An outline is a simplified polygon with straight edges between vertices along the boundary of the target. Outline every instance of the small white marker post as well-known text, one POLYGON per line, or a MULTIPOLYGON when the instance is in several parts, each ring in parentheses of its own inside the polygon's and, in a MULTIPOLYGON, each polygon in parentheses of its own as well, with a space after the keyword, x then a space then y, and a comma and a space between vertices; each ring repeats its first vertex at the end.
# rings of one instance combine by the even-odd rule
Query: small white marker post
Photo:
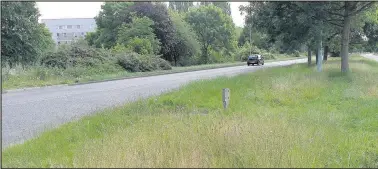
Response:
POLYGON ((230 96, 230 89, 228 88, 224 88, 222 91, 222 97, 223 105, 224 109, 227 109, 229 104, 230 96))

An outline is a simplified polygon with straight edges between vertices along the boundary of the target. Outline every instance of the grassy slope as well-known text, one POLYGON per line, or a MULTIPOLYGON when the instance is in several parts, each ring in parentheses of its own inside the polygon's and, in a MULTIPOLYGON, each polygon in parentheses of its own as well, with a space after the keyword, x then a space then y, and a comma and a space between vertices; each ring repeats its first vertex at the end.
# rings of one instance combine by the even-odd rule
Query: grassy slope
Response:
MULTIPOLYGON (((45 69, 39 69, 28 71, 21 71, 20 75, 16 76, 9 76, 7 80, 3 80, 2 88, 6 90, 13 89, 23 88, 28 87, 34 87, 47 86, 61 84, 70 84, 91 82, 130 78, 139 77, 158 75, 191 71, 200 70, 228 67, 234 66, 245 65, 245 62, 239 62, 235 63, 211 64, 185 67, 175 67, 171 70, 162 70, 150 72, 141 72, 131 73, 127 72, 120 68, 113 67, 109 69, 103 68, 104 70, 93 69, 89 70, 85 70, 81 68, 70 70, 63 72, 61 70, 45 69), (40 77, 45 73, 44 79, 40 81, 40 77)), ((287 57, 285 58, 281 58, 274 60, 267 60, 267 62, 277 61, 281 60, 300 59, 295 57, 287 57)))
POLYGON ((345 75, 340 74, 340 61, 332 59, 324 65, 324 72, 318 74, 315 67, 309 69, 303 64, 288 67, 267 69, 253 73, 230 78, 219 78, 214 80, 195 82, 177 91, 102 112, 96 115, 63 125, 21 145, 14 146, 3 151, 3 167, 378 167, 378 63, 352 56, 351 65, 352 73, 345 75), (231 101, 229 110, 225 111, 221 109, 221 89, 227 87, 231 89, 231 101))

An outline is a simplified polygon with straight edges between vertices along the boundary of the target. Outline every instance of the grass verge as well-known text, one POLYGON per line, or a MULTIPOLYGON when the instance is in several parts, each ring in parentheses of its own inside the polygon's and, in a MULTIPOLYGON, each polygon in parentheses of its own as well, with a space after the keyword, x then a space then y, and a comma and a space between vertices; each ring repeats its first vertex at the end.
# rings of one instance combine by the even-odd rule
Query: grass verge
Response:
MULTIPOLYGON (((172 70, 163 70, 148 72, 138 72, 132 73, 125 71, 121 68, 117 68, 120 67, 115 65, 110 65, 106 67, 102 70, 95 69, 85 70, 81 68, 76 68, 63 72, 57 69, 53 69, 39 68, 28 71, 21 71, 15 75, 2 75, 2 86, 3 90, 18 89, 28 87, 38 87, 55 85, 62 84, 78 84, 98 82, 104 81, 126 79, 131 78, 151 76, 184 72, 202 70, 220 68, 236 66, 245 65, 245 62, 238 62, 234 63, 212 64, 184 67, 173 67, 172 70)), ((305 57, 286 57, 273 60, 267 60, 266 62, 280 61, 304 58, 305 57)))
POLYGON ((351 72, 347 74, 340 73, 340 60, 334 58, 326 62, 321 73, 316 72, 316 67, 307 68, 306 63, 285 67, 265 69, 252 73, 229 78, 223 77, 208 81, 198 81, 173 92, 143 100, 120 107, 106 110, 93 116, 86 117, 76 122, 70 122, 58 128, 44 133, 39 137, 28 141, 23 144, 10 147, 4 150, 2 157, 3 167, 172 167, 316 167, 378 167, 378 77, 378 63, 358 57, 352 57, 350 61, 351 72), (231 89, 231 102, 228 110, 222 110, 221 89, 226 87, 231 89))

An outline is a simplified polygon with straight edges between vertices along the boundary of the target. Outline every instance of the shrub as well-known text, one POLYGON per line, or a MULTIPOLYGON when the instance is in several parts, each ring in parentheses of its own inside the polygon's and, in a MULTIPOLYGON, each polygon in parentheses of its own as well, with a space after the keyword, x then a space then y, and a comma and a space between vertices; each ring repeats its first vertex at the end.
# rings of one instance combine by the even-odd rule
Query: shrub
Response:
POLYGON ((273 60, 277 58, 273 55, 275 54, 269 53, 264 53, 261 55, 265 58, 263 59, 269 60, 273 60))
POLYGON ((293 52, 293 56, 296 57, 300 57, 300 52, 297 50, 296 50, 293 52))
POLYGON ((133 52, 131 53, 124 53, 118 54, 117 59, 117 63, 121 66, 126 70, 132 72, 136 72, 140 71, 139 67, 140 67, 141 62, 139 58, 139 54, 133 52))
POLYGON ((162 70, 171 70, 172 68, 172 67, 169 62, 163 59, 158 57, 157 59, 157 63, 158 67, 162 70))
POLYGON ((112 55, 110 51, 104 49, 91 47, 84 41, 80 40, 70 45, 61 45, 56 51, 52 52, 48 52, 45 56, 41 58, 41 64, 50 67, 56 67, 65 69, 69 67, 74 67, 78 66, 83 67, 93 67, 98 66, 106 62, 111 61, 112 55))
POLYGON ((132 72, 145 72, 157 70, 168 70, 172 69, 172 68, 168 61, 165 60, 157 56, 151 55, 141 55, 137 53, 131 52, 133 53, 121 53, 117 55, 117 63, 121 66, 126 70, 132 72))
POLYGON ((130 50, 142 55, 150 54, 154 53, 153 49, 154 50, 152 45, 149 39, 134 37, 136 38, 131 39, 127 45, 127 48, 130 50))
POLYGON ((250 54, 250 49, 252 54, 260 54, 264 52, 255 46, 250 46, 249 43, 245 43, 242 47, 239 48, 235 54, 234 58, 238 60, 245 61, 246 61, 248 57, 250 54))

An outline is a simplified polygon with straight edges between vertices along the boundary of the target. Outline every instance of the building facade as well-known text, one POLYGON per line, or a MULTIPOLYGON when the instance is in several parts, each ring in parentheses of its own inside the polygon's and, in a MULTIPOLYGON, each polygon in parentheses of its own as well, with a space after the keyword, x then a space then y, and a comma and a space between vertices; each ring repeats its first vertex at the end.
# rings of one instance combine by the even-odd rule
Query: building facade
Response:
POLYGON ((86 34, 90 32, 94 32, 96 29, 96 23, 94 18, 72 18, 67 19, 42 19, 41 22, 45 24, 48 29, 52 34, 52 38, 57 45, 64 44, 68 44, 80 38, 84 38, 86 34))

